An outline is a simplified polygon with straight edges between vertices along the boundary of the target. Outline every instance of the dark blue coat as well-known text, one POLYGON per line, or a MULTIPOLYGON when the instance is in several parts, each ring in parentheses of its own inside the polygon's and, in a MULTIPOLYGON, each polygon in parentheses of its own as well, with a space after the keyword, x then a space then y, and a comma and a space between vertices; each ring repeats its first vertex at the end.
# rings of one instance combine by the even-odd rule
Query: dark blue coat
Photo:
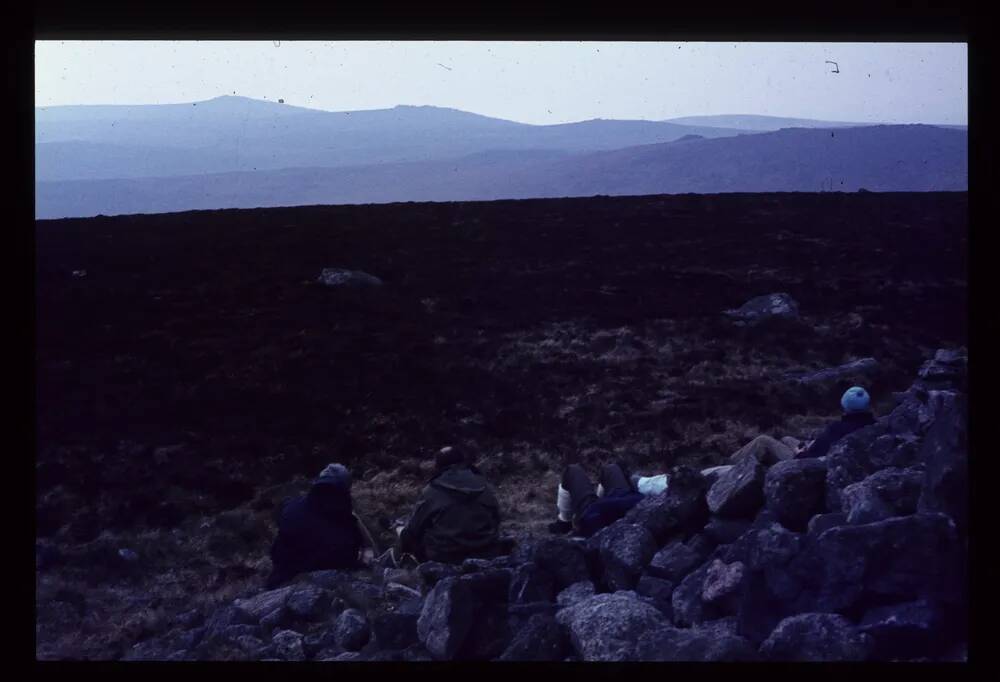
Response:
POLYGON ((808 458, 825 456, 832 445, 845 436, 861 428, 874 424, 875 420, 871 412, 844 414, 839 421, 831 423, 820 436, 816 438, 812 445, 798 456, 798 458, 808 458))
POLYGON ((607 495, 590 504, 581 515, 577 524, 578 533, 584 537, 588 537, 622 517, 644 497, 640 492, 628 492, 611 495, 607 495))
POLYGON ((267 582, 269 588, 277 587, 300 573, 328 569, 346 569, 356 567, 363 539, 353 514, 349 490, 327 484, 319 484, 313 486, 307 495, 295 498, 284 504, 279 517, 279 530, 271 551, 273 570, 267 582))

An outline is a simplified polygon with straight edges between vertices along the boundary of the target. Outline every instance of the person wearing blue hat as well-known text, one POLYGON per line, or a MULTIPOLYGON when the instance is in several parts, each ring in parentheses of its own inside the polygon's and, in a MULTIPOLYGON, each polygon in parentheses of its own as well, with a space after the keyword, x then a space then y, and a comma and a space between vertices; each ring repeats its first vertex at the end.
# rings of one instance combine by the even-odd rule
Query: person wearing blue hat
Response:
POLYGON ((734 464, 748 457, 753 457, 767 465, 790 459, 820 457, 826 455, 832 445, 845 436, 856 430, 875 423, 874 417, 870 410, 870 397, 865 389, 858 386, 850 387, 842 396, 841 401, 843 412, 841 419, 828 425, 821 435, 811 442, 803 442, 791 437, 777 439, 765 434, 759 435, 741 448, 729 458, 734 464))
POLYGON ((864 388, 854 385, 842 394, 841 405, 844 413, 839 421, 834 422, 827 426, 823 433, 810 444, 806 444, 797 450, 795 458, 808 458, 825 456, 833 444, 849 434, 857 430, 876 423, 870 408, 870 396, 864 388))
POLYGON ((351 490, 352 478, 347 468, 337 463, 331 463, 321 471, 307 494, 287 501, 282 506, 278 516, 279 531, 271 550, 272 572, 267 581, 267 589, 272 589, 290 580, 300 573, 328 569, 347 569, 359 566, 361 557, 373 555, 377 549, 370 533, 352 509, 351 490))

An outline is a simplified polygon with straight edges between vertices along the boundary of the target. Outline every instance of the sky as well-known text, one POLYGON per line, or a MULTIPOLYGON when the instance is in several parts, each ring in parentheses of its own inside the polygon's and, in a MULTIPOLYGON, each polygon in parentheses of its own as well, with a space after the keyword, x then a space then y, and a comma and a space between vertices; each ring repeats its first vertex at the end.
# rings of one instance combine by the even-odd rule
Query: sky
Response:
POLYGON ((968 60, 966 43, 538 42, 436 41, 66 41, 35 42, 35 105, 188 103, 232 94, 334 112, 386 108, 401 104, 449 107, 524 123, 553 124, 600 118, 660 120, 693 115, 754 114, 855 122, 968 124, 968 60))

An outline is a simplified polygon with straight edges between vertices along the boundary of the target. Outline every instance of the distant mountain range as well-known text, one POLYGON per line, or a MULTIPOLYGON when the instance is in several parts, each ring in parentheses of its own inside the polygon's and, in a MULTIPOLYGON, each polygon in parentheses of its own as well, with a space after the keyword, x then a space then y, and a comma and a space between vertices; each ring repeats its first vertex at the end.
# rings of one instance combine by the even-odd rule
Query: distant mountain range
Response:
POLYGON ((232 96, 186 105, 44 107, 36 111, 36 180, 55 180, 148 177, 315 166, 336 167, 364 164, 455 158, 484 151, 533 149, 584 152, 671 141, 692 133, 706 137, 733 136, 741 130, 650 121, 598 120, 543 126, 518 123, 445 108, 425 106, 400 106, 390 109, 347 112, 326 112, 232 96))
MULTIPOLYGON (((809 119, 740 114, 741 115, 724 115, 694 116, 669 119, 666 122, 684 125, 705 126, 761 132, 778 130, 784 128, 829 128, 852 127, 866 127, 876 125, 887 125, 883 122, 840 122, 809 119)), ((965 130, 968 126, 960 125, 936 125, 940 127, 965 130)))
POLYGON ((445 108, 401 106, 390 109, 350 112, 325 112, 238 97, 222 97, 204 102, 174 105, 49 107, 36 109, 36 216, 40 218, 282 205, 432 201, 651 193, 855 190, 862 187, 874 191, 966 190, 967 186, 967 133, 964 127, 917 125, 868 125, 743 115, 692 117, 662 121, 595 120, 555 125, 528 125, 445 108))

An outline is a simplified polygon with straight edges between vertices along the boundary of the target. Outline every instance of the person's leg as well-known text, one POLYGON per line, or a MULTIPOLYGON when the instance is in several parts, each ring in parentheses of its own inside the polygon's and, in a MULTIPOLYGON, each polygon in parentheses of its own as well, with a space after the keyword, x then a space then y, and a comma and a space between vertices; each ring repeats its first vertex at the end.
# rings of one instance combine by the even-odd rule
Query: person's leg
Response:
POLYGON ((594 485, 583 468, 577 464, 571 464, 565 468, 562 478, 561 486, 570 496, 573 519, 577 519, 589 505, 598 499, 594 485))
POLYGON ((786 444, 767 435, 763 434, 755 438, 734 455, 731 459, 735 462, 741 462, 743 457, 752 456, 764 464, 773 464, 783 460, 794 458, 794 450, 786 444))
POLYGON ((623 470, 621 466, 617 464, 607 464, 602 466, 601 471, 600 483, 603 488, 605 496, 615 495, 632 492, 632 488, 627 475, 623 470))

